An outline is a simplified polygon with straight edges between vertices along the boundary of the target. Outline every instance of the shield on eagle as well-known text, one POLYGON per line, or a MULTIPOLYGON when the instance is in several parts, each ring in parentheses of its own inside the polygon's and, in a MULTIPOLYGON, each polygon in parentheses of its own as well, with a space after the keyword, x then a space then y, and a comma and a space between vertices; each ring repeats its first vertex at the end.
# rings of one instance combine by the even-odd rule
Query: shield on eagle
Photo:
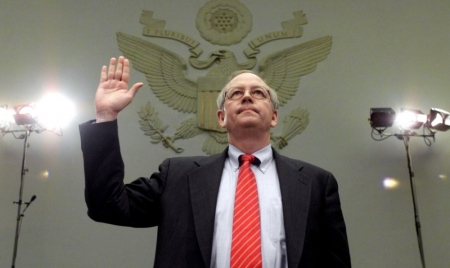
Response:
POLYGON ((197 93, 197 123, 199 128, 209 131, 226 132, 226 130, 219 125, 216 114, 218 108, 216 102, 218 96, 223 87, 226 83, 229 77, 219 76, 204 76, 198 78, 197 82, 198 86, 197 93))

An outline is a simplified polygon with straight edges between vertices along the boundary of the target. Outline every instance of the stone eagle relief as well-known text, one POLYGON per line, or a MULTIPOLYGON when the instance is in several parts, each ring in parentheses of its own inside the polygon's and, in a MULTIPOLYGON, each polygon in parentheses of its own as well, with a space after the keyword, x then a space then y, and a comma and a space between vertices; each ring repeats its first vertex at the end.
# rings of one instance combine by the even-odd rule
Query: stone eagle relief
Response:
MULTIPOLYGON (((173 135, 164 134, 168 127, 162 122, 149 102, 138 111, 140 118, 139 122, 144 133, 150 137, 152 143, 160 143, 180 154, 184 149, 176 146, 175 141, 179 139, 188 139, 206 132, 207 136, 201 149, 209 155, 223 151, 228 144, 227 133, 218 125, 216 117, 216 98, 232 72, 239 70, 252 69, 258 64, 258 73, 277 93, 281 107, 291 99, 297 91, 301 77, 314 71, 318 63, 326 58, 330 51, 332 42, 330 36, 326 36, 292 46, 272 53, 258 62, 256 56, 260 51, 259 47, 268 42, 280 39, 301 37, 303 32, 301 25, 308 23, 302 11, 294 12, 294 19, 282 22, 282 30, 263 34, 250 41, 243 54, 248 58, 240 63, 232 51, 221 49, 212 53, 208 60, 198 60, 199 56, 202 52, 199 42, 185 34, 165 29, 165 21, 154 19, 152 11, 143 11, 139 22, 144 25, 143 36, 168 38, 179 41, 187 45, 190 51, 189 64, 194 68, 207 70, 206 75, 193 79, 187 76, 187 62, 176 53, 146 40, 120 32, 117 33, 119 49, 131 62, 133 67, 144 74, 151 89, 161 102, 180 112, 194 114, 178 127, 173 135)), ((248 9, 237 0, 213 0, 208 2, 199 10, 196 20, 196 26, 203 38, 214 45, 227 46, 238 43, 252 30, 252 16, 248 9)), ((272 146, 278 151, 288 144, 288 140, 303 132, 309 122, 307 110, 300 107, 291 111, 283 120, 282 134, 271 134, 272 146)))

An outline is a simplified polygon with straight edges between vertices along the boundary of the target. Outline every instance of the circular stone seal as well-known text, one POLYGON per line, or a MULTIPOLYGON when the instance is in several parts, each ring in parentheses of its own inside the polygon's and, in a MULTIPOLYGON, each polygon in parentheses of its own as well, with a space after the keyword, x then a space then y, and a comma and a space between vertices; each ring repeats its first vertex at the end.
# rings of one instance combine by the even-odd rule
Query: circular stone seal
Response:
POLYGON ((236 0, 213 0, 208 2, 198 11, 196 21, 196 27, 204 39, 215 45, 230 45, 238 43, 243 40, 250 31, 252 27, 252 16, 246 6, 236 0))

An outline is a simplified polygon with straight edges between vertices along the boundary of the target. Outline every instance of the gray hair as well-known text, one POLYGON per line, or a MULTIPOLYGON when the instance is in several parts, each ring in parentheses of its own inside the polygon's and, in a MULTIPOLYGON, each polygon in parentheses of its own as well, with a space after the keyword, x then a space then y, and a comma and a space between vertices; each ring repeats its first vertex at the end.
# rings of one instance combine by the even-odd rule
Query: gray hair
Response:
MULTIPOLYGON (((221 110, 225 109, 224 108, 225 96, 228 89, 228 85, 231 81, 232 80, 239 75, 244 73, 248 73, 253 74, 257 76, 267 84, 263 78, 262 78, 256 73, 250 70, 239 70, 234 72, 233 72, 228 79, 226 84, 222 89, 218 96, 217 100, 216 100, 218 108, 221 110)), ((273 106, 274 110, 277 110, 279 106, 279 103, 276 91, 272 89, 272 88, 268 86, 268 88, 267 88, 269 92, 271 102, 273 106)))

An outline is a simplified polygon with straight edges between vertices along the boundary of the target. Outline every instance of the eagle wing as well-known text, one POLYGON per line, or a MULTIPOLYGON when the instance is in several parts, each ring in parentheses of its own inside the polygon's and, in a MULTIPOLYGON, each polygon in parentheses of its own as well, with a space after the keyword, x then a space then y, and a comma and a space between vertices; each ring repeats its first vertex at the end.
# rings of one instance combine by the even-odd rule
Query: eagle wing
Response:
POLYGON ((128 59, 132 62, 132 66, 137 70, 145 74, 148 83, 155 94, 162 102, 175 109, 182 112, 196 113, 197 109, 197 83, 186 76, 186 72, 187 66, 185 61, 180 56, 173 52, 152 43, 124 33, 118 32, 117 36, 119 48, 128 59))
POLYGON ((277 92, 278 98, 281 105, 285 104, 294 95, 298 88, 301 76, 308 74, 314 71, 318 63, 326 58, 330 51, 332 42, 330 36, 327 36, 318 38, 271 54, 262 59, 259 65, 260 76, 267 82, 267 84, 277 92))

